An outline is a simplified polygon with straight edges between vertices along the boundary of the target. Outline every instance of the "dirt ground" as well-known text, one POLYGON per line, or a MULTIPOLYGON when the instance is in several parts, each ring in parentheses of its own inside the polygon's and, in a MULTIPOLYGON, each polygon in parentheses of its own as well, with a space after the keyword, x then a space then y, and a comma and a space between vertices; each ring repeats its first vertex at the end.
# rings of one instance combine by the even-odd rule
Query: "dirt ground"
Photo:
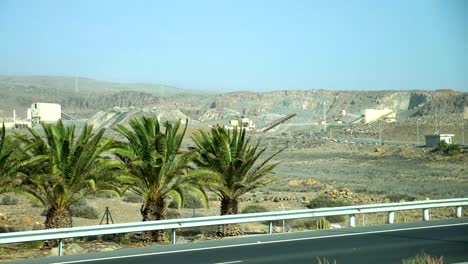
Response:
MULTIPOLYGON (((304 138, 289 138, 279 135, 275 137, 263 138, 263 143, 272 151, 288 146, 275 160, 280 162, 275 171, 275 183, 245 195, 242 199, 240 209, 253 204, 260 204, 272 211, 302 209, 314 197, 325 195, 345 200, 355 204, 407 201, 414 200, 468 197, 468 156, 466 152, 456 157, 445 157, 431 153, 429 149, 397 146, 356 144, 323 140, 312 140, 304 138)), ((40 229, 44 220, 41 214, 44 208, 34 207, 26 198, 19 197, 18 205, 0 205, 0 232, 40 229)), ((99 213, 99 219, 73 218, 73 226, 95 225, 99 224, 107 206, 115 223, 133 222, 141 220, 140 211, 141 204, 125 202, 120 198, 95 198, 86 200, 88 204, 96 208, 99 213)), ((36 243, 18 247, 10 245, 0 247, 0 260, 5 260, 53 254, 53 251, 41 249, 36 243)), ((219 215, 219 202, 213 198, 208 209, 178 209, 180 217, 219 215)), ((78 242, 76 252, 111 250, 124 246, 121 242, 99 242, 92 243, 92 250, 90 243, 78 242)), ((385 214, 357 216, 357 225, 380 224, 385 223, 385 214)), ((420 211, 397 214, 396 220, 401 222, 421 219, 420 211)), ((261 224, 251 224, 241 226, 245 233, 266 231, 266 226, 261 224)), ((451 208, 434 210, 432 214, 434 218, 452 217, 454 213, 451 208)), ((210 239, 210 234, 215 232, 214 227, 198 231, 198 239, 210 239)), ((298 227, 297 222, 289 221, 284 224, 285 231, 293 231, 298 227)), ((283 226, 281 222, 275 228, 275 232, 283 232, 283 226)), ((138 244, 127 243, 126 246, 138 246, 138 244)), ((347 225, 346 220, 339 225, 347 225)), ((194 238, 185 238, 186 242, 194 238)))

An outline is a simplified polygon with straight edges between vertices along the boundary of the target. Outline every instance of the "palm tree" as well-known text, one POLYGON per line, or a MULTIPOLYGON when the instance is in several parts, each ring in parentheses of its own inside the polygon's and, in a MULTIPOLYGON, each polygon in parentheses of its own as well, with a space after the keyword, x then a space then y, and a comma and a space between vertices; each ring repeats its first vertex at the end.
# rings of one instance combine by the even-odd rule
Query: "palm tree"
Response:
POLYGON ((201 155, 197 163, 200 167, 212 170, 218 173, 220 177, 217 178, 217 182, 211 185, 212 189, 221 199, 221 215, 234 214, 238 213, 239 198, 246 193, 255 189, 271 183, 273 179, 265 177, 271 174, 278 163, 270 163, 271 159, 285 149, 282 149, 260 162, 258 159, 266 150, 266 148, 259 148, 260 140, 255 145, 248 136, 245 129, 237 129, 229 130, 219 126, 211 128, 211 133, 200 131, 192 137, 195 144, 201 155))
POLYGON ((18 148, 18 142, 11 137, 6 135, 5 126, 3 122, 0 132, 0 194, 11 191, 18 185, 20 181, 15 176, 22 164, 21 160, 18 159, 18 157, 15 157, 15 152, 18 148))
MULTIPOLYGON (((209 171, 194 168, 193 161, 198 157, 198 153, 193 150, 182 151, 181 146, 187 127, 187 123, 182 130, 180 120, 174 123, 164 122, 165 131, 161 131, 160 122, 154 117, 142 117, 129 120, 130 129, 119 124, 115 130, 126 138, 127 142, 122 142, 113 151, 128 169, 130 189, 143 197, 144 201, 141 208, 141 214, 144 221, 165 219, 168 205, 171 199, 177 202, 178 206, 183 204, 184 196, 189 193, 198 194, 207 205, 208 198, 202 185, 209 180, 213 173, 209 171)), ((166 239, 163 231, 151 232, 152 239, 157 242, 162 242, 166 239)))
POLYGON ((55 228, 72 227, 72 214, 70 206, 83 199, 88 195, 97 191, 109 190, 118 192, 118 187, 116 179, 116 172, 120 167, 120 162, 104 157, 103 153, 109 150, 112 146, 112 140, 103 138, 104 128, 94 134, 92 125, 86 124, 77 138, 75 138, 75 126, 65 126, 60 119, 56 124, 41 123, 45 135, 45 139, 35 130, 28 127, 31 137, 18 135, 19 139, 25 143, 24 150, 31 160, 36 160, 23 169, 25 176, 20 191, 29 198, 47 208, 45 224, 46 229, 55 228))

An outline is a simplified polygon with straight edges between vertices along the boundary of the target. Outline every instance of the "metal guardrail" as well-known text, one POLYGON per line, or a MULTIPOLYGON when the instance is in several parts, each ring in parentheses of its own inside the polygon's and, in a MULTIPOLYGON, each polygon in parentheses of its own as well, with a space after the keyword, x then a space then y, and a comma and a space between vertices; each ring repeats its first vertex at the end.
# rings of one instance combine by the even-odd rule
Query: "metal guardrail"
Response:
POLYGON ((164 220, 104 225, 42 230, 19 232, 6 233, 0 234, 0 244, 17 243, 48 240, 58 240, 58 248, 59 255, 62 255, 62 243, 63 239, 111 234, 139 232, 155 230, 172 230, 172 243, 175 244, 176 240, 176 230, 185 228, 231 224, 238 224, 256 222, 268 222, 268 233, 273 234, 273 221, 295 219, 345 215, 349 215, 349 225, 352 227, 356 226, 355 215, 360 214, 388 212, 387 222, 390 224, 394 223, 395 211, 422 209, 422 220, 426 221, 430 220, 429 209, 433 208, 448 207, 455 207, 455 216, 458 218, 462 217, 462 212, 463 206, 468 206, 468 198, 458 198, 456 199, 432 200, 398 203, 362 205, 328 208, 297 210, 272 212, 230 215, 164 220))

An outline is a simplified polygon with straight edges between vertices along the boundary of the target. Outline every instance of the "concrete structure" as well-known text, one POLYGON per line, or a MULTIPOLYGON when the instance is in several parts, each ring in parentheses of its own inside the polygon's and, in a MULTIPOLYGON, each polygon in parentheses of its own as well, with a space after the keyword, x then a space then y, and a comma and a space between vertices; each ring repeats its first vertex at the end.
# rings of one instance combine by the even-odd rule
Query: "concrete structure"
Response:
POLYGON ((50 103, 42 103, 38 102, 31 105, 31 124, 36 124, 40 122, 57 122, 60 118, 61 120, 61 106, 60 104, 50 103))
POLYGON ((239 128, 243 128, 249 130, 255 130, 255 125, 253 121, 248 118, 242 117, 241 119, 237 120, 230 120, 230 124, 232 128, 237 127, 239 128))
POLYGON ((395 122, 396 120, 396 114, 393 110, 385 108, 385 109, 380 110, 376 109, 365 109, 364 117, 364 121, 366 124, 375 122, 379 120, 383 120, 386 122, 395 122))
POLYGON ((425 135, 426 144, 424 145, 427 147, 433 147, 440 143, 438 142, 444 141, 448 144, 453 144, 453 140, 454 134, 435 134, 433 135, 425 135))

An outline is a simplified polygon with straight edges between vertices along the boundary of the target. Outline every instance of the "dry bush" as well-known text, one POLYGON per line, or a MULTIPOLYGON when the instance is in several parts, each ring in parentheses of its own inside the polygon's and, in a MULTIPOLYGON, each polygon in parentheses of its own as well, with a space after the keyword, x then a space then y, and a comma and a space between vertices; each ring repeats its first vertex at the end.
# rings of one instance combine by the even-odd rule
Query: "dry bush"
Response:
POLYGON ((325 258, 321 259, 317 257, 318 264, 335 264, 337 263, 335 259, 334 258, 333 262, 331 262, 327 259, 325 258))
POLYGON ((306 230, 314 230, 329 229, 330 227, 330 222, 323 218, 319 218, 321 219, 299 219, 293 220, 288 222, 289 227, 293 229, 306 230))
POLYGON ((19 201, 17 198, 10 195, 6 195, 4 196, 3 196, 0 202, 1 205, 16 205, 20 202, 19 201))
POLYGON ((430 255, 422 254, 424 255, 419 255, 413 258, 408 259, 404 259, 402 263, 405 264, 443 264, 443 258, 442 256, 438 257, 428 256, 430 255))
POLYGON ((122 199, 124 202, 133 203, 143 203, 144 199, 139 195, 133 192, 129 191, 128 191, 123 195, 122 199))

